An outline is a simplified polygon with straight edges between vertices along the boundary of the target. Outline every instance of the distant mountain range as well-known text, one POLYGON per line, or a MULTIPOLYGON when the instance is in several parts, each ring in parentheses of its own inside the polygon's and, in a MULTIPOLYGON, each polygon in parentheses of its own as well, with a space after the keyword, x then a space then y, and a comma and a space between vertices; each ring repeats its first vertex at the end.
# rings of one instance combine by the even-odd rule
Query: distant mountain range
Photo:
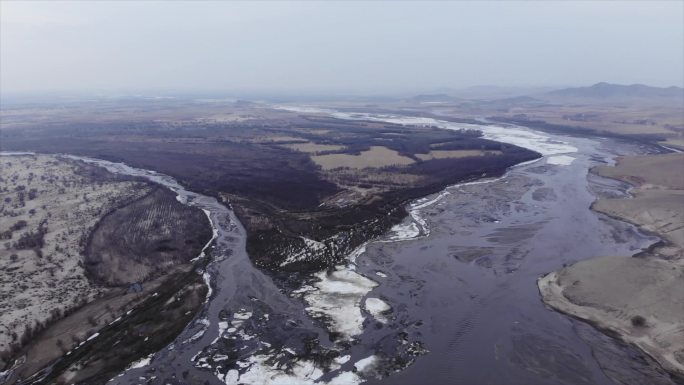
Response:
POLYGON ((522 88, 508 87, 482 86, 459 90, 443 89, 433 93, 414 96, 411 100, 421 103, 445 103, 472 102, 476 100, 480 103, 505 106, 524 105, 551 103, 596 103, 603 104, 632 102, 649 103, 684 103, 684 88, 674 86, 670 87, 655 87, 639 84, 623 85, 601 82, 590 86, 556 89, 537 87, 522 88))
POLYGON ((442 93, 436 94, 423 94, 415 96, 412 99, 413 101, 421 103, 440 103, 453 102, 459 100, 459 99, 449 95, 442 93))
POLYGON ((684 100, 684 88, 674 86, 665 88, 655 87, 640 84, 626 85, 613 84, 602 82, 586 87, 566 88, 545 93, 543 96, 553 100, 560 99, 586 99, 612 101, 644 99, 642 100, 684 100))

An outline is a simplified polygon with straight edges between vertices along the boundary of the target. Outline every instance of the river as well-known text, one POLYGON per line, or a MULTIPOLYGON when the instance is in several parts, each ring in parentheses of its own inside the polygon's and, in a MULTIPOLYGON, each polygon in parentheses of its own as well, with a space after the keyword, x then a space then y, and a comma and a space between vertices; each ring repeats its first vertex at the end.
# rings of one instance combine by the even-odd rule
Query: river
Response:
POLYGON ((216 232, 205 277, 212 288, 205 307, 176 340, 158 353, 136 363, 109 383, 116 384, 328 383, 411 384, 672 384, 668 376, 652 361, 633 348, 603 334, 585 324, 548 309, 541 301, 536 284, 537 277, 576 261, 600 255, 631 255, 657 241, 630 225, 593 212, 588 207, 597 197, 626 194, 627 185, 588 174, 590 166, 611 162, 613 156, 646 151, 637 146, 596 139, 561 137, 517 127, 473 126, 429 119, 315 110, 345 119, 374 119, 401 123, 439 125, 449 129, 480 128, 485 137, 534 149, 544 154, 543 159, 514 167, 502 178, 452 186, 439 194, 419 200, 409 207, 410 216, 386 235, 357 249, 345 264, 284 286, 252 265, 245 251, 245 231, 230 209, 213 198, 185 190, 172 178, 153 172, 104 161, 81 158, 120 173, 145 177, 177 192, 180 201, 206 210, 216 232), (337 336, 336 343, 329 338, 330 331, 337 336))

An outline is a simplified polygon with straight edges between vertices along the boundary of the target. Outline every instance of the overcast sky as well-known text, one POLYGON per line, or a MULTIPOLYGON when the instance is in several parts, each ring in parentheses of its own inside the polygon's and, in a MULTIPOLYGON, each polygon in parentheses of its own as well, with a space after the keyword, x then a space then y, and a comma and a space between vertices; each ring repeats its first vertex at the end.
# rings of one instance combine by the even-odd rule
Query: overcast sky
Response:
POLYGON ((660 86, 684 84, 684 1, 489 2, 315 2, 196 2, 151 2, 103 1, 49 2, 0 0, 0 92, 69 90, 76 91, 192 90, 313 92, 330 90, 341 92, 376 93, 419 91, 485 85, 515 86, 586 85, 601 81, 626 84, 639 83, 660 86))

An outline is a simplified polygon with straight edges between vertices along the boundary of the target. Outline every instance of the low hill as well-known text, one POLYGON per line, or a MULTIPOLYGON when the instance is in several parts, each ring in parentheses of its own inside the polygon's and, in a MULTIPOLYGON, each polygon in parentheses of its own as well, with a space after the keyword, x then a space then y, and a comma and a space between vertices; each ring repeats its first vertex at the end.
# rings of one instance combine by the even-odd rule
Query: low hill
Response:
POLYGON ((583 99, 595 101, 617 102, 634 100, 647 101, 655 101, 659 102, 666 101, 678 102, 681 103, 684 99, 684 88, 674 86, 665 88, 655 87, 640 84, 624 85, 613 84, 602 82, 586 87, 567 88, 549 92, 543 95, 553 100, 583 99))

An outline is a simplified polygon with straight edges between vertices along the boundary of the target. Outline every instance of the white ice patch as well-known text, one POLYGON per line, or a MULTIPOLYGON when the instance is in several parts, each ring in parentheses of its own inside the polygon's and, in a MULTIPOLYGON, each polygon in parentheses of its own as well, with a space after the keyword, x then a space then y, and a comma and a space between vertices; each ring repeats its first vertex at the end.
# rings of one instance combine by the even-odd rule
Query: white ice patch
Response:
POLYGON ((532 150, 546 156, 557 154, 571 153, 578 152, 577 148, 565 142, 554 140, 548 136, 539 132, 520 127, 510 127, 475 125, 474 129, 480 130, 483 134, 483 138, 514 145, 532 150))
POLYGON ((387 241, 399 241, 411 239, 418 237, 420 234, 420 230, 417 224, 411 220, 411 221, 407 223, 403 223, 393 226, 390 230, 390 234, 387 239, 387 241))
POLYGON ((141 368, 149 365, 153 356, 154 356, 154 353, 130 364, 126 370, 141 368))
POLYGON ((435 196, 429 196, 417 200, 408 206, 409 217, 404 222, 394 226, 391 228, 388 237, 384 240, 387 242, 403 241, 418 238, 421 234, 421 229, 423 235, 429 235, 429 227, 426 221, 422 216, 420 210, 421 210, 438 202, 446 196, 450 194, 446 189, 435 196))
POLYGON ((365 309, 377 320, 383 323, 387 323, 388 321, 387 317, 383 314, 391 309, 389 305, 383 301, 377 298, 366 298, 365 303, 365 309))
POLYGON ((349 254, 348 259, 351 265, 350 268, 354 269, 353 265, 357 264, 356 263, 356 259, 364 253, 366 252, 366 243, 364 243, 349 254))
POLYGON ((316 366, 314 362, 302 360, 291 362, 292 366, 291 370, 287 371, 277 364, 270 364, 266 361, 271 357, 267 355, 257 355, 248 357, 245 361, 241 361, 239 366, 246 368, 245 372, 241 374, 235 370, 231 370, 222 377, 223 381, 227 384, 237 384, 284 385, 299 384, 303 385, 314 384, 324 374, 322 370, 316 366))
POLYGON ((354 364, 355 368, 360 372, 365 372, 372 368, 372 367, 375 363, 377 361, 377 357, 373 355, 366 358, 362 359, 358 361, 354 364))
POLYGON ((432 205, 440 201, 440 200, 451 193, 445 190, 439 193, 436 197, 432 198, 430 196, 416 200, 415 202, 411 204, 411 210, 418 210, 432 205))
POLYGON ((206 271, 205 271, 202 276, 204 281, 207 286, 208 290, 205 298, 205 302, 209 300, 212 294, 213 290, 211 284, 211 278, 210 274, 206 271))
POLYGON ((375 274, 379 276, 379 277, 386 278, 387 276, 386 274, 380 271, 376 271, 375 274))
POLYGON ((239 310, 241 311, 235 313, 233 316, 234 319, 237 320, 243 321, 248 319, 251 318, 253 313, 248 311, 246 311, 243 309, 239 310))
POLYGON ((564 166, 572 164, 572 163, 575 159, 576 158, 570 156, 564 155, 555 155, 557 156, 552 156, 546 159, 548 164, 557 165, 562 165, 564 166))
POLYGON ((307 106, 277 106, 276 108, 298 112, 327 114, 340 119, 373 120, 405 125, 432 126, 455 130, 470 129, 482 132, 483 138, 514 145, 535 151, 545 156, 577 152, 577 148, 565 142, 555 140, 545 134, 522 127, 506 127, 491 125, 468 124, 451 122, 425 117, 416 117, 366 113, 355 113, 343 112, 307 106))
POLYGON ((356 374, 352 372, 343 372, 327 383, 327 385, 350 385, 359 384, 364 381, 356 374))
POLYGON ((222 381, 227 384, 237 384, 240 376, 238 371, 234 369, 231 369, 224 375, 222 381))
POLYGON ((450 122, 424 117, 413 117, 367 114, 352 114, 335 112, 333 116, 341 118, 352 119, 365 119, 378 120, 392 123, 408 125, 430 125, 452 130, 471 129, 482 132, 483 138, 499 142, 511 144, 537 152, 545 156, 551 155, 578 152, 577 148, 565 142, 555 140, 550 137, 539 132, 522 127, 506 127, 490 125, 467 124, 450 122))
POLYGON ((224 334, 227 330, 230 334, 231 329, 233 333, 236 329, 234 328, 230 328, 229 329, 230 324, 226 321, 219 321, 218 324, 218 333, 216 338, 212 341, 211 345, 212 345, 218 341, 224 334))
POLYGON ((320 280, 303 292, 305 301, 309 305, 306 310, 315 315, 322 315, 328 317, 331 322, 331 328, 349 339, 362 333, 364 317, 361 312, 360 303, 363 297, 375 287, 377 283, 355 272, 341 266, 331 273, 321 272, 314 275, 320 280))
POLYGON ((351 357, 350 355, 344 355, 346 356, 341 356, 334 359, 337 364, 342 365, 349 361, 351 357))
MULTIPOLYGON (((196 257, 190 261, 193 262, 198 260, 204 258, 206 254, 205 252, 207 248, 211 245, 218 236, 218 230, 215 225, 211 218, 211 214, 209 210, 202 209, 209 221, 212 228, 212 237, 205 245, 202 249, 200 254, 196 257)), ((184 197, 180 200, 181 195, 177 195, 177 199, 183 204, 187 204, 187 198, 184 197)), ((211 288, 209 285, 209 290, 211 293, 211 288)))
POLYGON ((218 331, 219 335, 222 335, 229 327, 229 323, 225 321, 222 321, 218 322, 218 331))
POLYGON ((183 340, 183 344, 184 344, 195 341, 199 339, 204 335, 210 324, 209 320, 205 318, 204 318, 197 320, 195 324, 202 324, 201 329, 192 336, 184 341, 183 340))

